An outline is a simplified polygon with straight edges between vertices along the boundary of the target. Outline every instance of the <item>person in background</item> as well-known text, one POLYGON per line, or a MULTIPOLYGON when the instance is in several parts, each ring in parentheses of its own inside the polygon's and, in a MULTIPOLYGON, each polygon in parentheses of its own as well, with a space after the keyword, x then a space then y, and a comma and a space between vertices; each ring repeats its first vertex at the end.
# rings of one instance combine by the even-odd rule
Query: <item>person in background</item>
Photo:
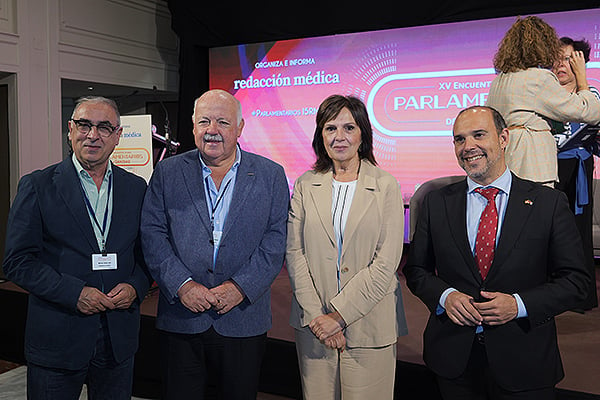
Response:
POLYGON ((288 222, 287 265, 293 292, 290 322, 295 329, 295 338, 305 399, 393 399, 397 337, 407 332, 397 271, 401 257, 404 231, 403 202, 399 185, 393 176, 377 167, 373 151, 372 128, 364 105, 358 98, 333 95, 324 100, 318 109, 312 146, 317 158, 312 170, 306 172, 295 182, 288 222))
POLYGON ((263 157, 241 150, 237 142, 244 126, 240 101, 224 90, 210 90, 194 102, 193 132, 197 149, 161 161, 152 176, 143 206, 141 232, 143 247, 148 266, 160 289, 157 324, 160 334, 160 352, 163 381, 163 399, 203 399, 206 388, 213 378, 220 398, 231 400, 256 399, 261 364, 266 344, 266 332, 271 328, 271 309, 270 286, 280 271, 284 262, 289 191, 284 169, 279 165, 263 157))
POLYGON ((521 178, 553 186, 558 179, 557 146, 551 131, 549 120, 583 122, 594 125, 600 123, 600 102, 589 89, 585 74, 585 67, 582 53, 574 51, 570 60, 576 79, 576 91, 572 93, 566 92, 551 69, 561 58, 561 46, 554 29, 536 15, 517 19, 504 36, 494 57, 494 66, 498 74, 492 82, 486 104, 500 112, 506 121, 511 136, 506 151, 506 162, 511 171, 521 178))
MULTIPOLYGON (((571 137, 584 125, 576 122, 553 124, 553 132, 558 145, 558 171, 559 181, 555 187, 567 195, 571 209, 574 213, 576 222, 582 238, 586 263, 591 275, 595 278, 595 267, 593 247, 593 190, 594 154, 599 155, 598 146, 596 142, 596 134, 592 134, 583 141, 571 137)), ((586 40, 574 40, 568 37, 563 37, 560 39, 562 46, 562 57, 555 65, 553 70, 563 88, 572 93, 577 92, 577 82, 574 71, 576 69, 582 70, 577 74, 585 76, 585 65, 576 64, 572 68, 571 61, 575 52, 582 52, 585 64, 589 61, 591 46, 586 40)), ((588 296, 574 311, 583 312, 598 306, 596 279, 592 279, 588 292, 588 296)), ((590 91, 600 100, 600 93, 595 87, 590 86, 590 91)), ((576 60, 581 63, 581 59, 576 60)))
POLYGON ((138 234, 141 208, 146 186, 145 180, 113 165, 109 158, 118 143, 122 131, 118 107, 112 100, 101 97, 85 97, 78 100, 68 125, 68 136, 73 152, 72 156, 57 164, 22 177, 8 220, 6 248, 3 267, 8 279, 30 292, 25 339, 25 354, 27 361, 27 394, 29 399, 79 400, 83 385, 87 384, 89 400, 130 399, 132 391, 134 355, 138 346, 140 307, 151 282, 142 257, 138 234))
POLYGON ((518 177, 506 167, 504 151, 510 140, 509 132, 501 115, 490 107, 474 106, 459 112, 453 128, 454 148, 458 163, 467 173, 466 179, 431 192, 424 198, 406 264, 403 270, 409 288, 431 311, 424 335, 424 362, 435 373, 443 399, 555 399, 555 385, 564 375, 557 342, 555 316, 573 307, 585 297, 590 277, 584 266, 581 239, 564 193, 518 177))

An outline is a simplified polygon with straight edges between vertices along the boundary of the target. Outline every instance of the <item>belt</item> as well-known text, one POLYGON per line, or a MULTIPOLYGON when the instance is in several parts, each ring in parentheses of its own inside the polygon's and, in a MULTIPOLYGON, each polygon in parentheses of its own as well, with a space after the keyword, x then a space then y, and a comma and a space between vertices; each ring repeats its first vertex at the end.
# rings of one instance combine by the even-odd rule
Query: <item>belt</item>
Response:
POLYGON ((551 130, 549 129, 536 129, 522 125, 514 125, 512 126, 508 126, 507 129, 509 130, 522 129, 533 132, 551 132, 551 130))

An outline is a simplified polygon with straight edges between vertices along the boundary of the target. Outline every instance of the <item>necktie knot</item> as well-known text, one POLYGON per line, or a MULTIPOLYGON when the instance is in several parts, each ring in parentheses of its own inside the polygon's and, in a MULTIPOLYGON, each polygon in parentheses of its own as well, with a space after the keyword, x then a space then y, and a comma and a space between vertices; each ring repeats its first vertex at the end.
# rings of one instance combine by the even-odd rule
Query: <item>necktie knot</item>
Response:
POLYGON ((485 188, 480 187, 475 189, 476 192, 480 194, 484 197, 489 201, 491 200, 495 200, 496 197, 499 192, 498 188, 491 187, 485 188))

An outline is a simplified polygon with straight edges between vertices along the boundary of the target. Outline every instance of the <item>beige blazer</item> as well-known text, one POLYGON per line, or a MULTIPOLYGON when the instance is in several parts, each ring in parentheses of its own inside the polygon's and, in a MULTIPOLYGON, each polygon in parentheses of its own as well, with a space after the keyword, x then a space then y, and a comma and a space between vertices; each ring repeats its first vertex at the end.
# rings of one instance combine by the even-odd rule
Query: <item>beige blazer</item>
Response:
POLYGON ((404 209, 399 185, 392 175, 363 160, 361 164, 357 185, 345 228, 340 268, 341 292, 337 293, 337 251, 331 211, 332 201, 332 172, 325 173, 305 172, 295 183, 288 220, 287 255, 286 259, 293 292, 290 324, 297 329, 305 327, 317 316, 337 310, 348 324, 345 333, 348 347, 378 347, 395 343, 398 336, 406 334, 407 330, 397 273, 403 247, 404 225, 404 209))
POLYGON ((561 86, 556 76, 549 70, 538 68, 529 69, 511 73, 499 73, 491 85, 486 105, 493 107, 500 112, 511 129, 506 154, 506 161, 510 170, 522 178, 540 182, 558 181, 558 170, 556 142, 550 131, 550 126, 545 118, 561 122, 583 122, 595 125, 600 123, 600 101, 587 89, 572 94, 561 86))

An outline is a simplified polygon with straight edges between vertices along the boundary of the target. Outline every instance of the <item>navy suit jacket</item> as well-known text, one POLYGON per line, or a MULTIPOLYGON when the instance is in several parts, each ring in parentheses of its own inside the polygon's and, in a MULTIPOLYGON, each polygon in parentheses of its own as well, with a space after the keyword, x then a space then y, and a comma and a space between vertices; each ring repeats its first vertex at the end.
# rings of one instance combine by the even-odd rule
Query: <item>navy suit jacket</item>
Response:
POLYGON ((243 151, 237 174, 232 200, 222 236, 215 268, 212 268, 213 258, 212 234, 198 149, 160 161, 152 177, 143 205, 141 231, 144 254, 151 273, 159 285, 161 294, 158 307, 157 328, 178 333, 198 333, 206 331, 212 326, 221 335, 232 337, 247 337, 265 333, 271 326, 270 285, 282 268, 286 244, 286 224, 289 205, 289 190, 283 167, 263 157, 243 151), (200 313, 192 313, 178 299, 177 290, 188 277, 210 289, 231 278, 245 293, 244 301, 223 316, 211 310, 200 313))
POLYGON ((80 182, 70 156, 62 162, 22 177, 17 194, 9 214, 5 255, 3 266, 6 277, 30 293, 25 340, 25 354, 28 361, 43 366, 68 369, 78 369, 86 366, 93 354, 100 325, 100 314, 84 315, 77 310, 78 299, 83 286, 90 286, 108 292, 119 283, 130 283, 139 296, 129 309, 108 311, 106 313, 115 360, 121 361, 132 356, 137 351, 139 328, 139 306, 150 285, 150 278, 143 262, 139 237, 139 227, 141 208, 146 185, 143 179, 113 165, 113 214, 106 245, 108 252, 117 253, 118 270, 93 271, 91 255, 100 251, 86 207, 80 182))
POLYGON ((501 387, 513 391, 527 390, 553 386, 564 376, 558 347, 554 316, 574 307, 584 298, 590 277, 585 270, 581 240, 564 193, 513 176, 512 187, 493 262, 485 281, 481 278, 468 241, 466 226, 466 179, 429 193, 425 198, 403 272, 410 290, 423 301, 431 313, 424 335, 424 361, 435 373, 446 378, 456 378, 465 370, 475 335, 475 328, 458 326, 451 321, 446 313, 437 314, 436 309, 441 295, 447 288, 452 287, 480 301, 480 290, 520 295, 528 312, 528 317, 513 320, 500 326, 484 326, 486 350, 491 371, 501 387))

